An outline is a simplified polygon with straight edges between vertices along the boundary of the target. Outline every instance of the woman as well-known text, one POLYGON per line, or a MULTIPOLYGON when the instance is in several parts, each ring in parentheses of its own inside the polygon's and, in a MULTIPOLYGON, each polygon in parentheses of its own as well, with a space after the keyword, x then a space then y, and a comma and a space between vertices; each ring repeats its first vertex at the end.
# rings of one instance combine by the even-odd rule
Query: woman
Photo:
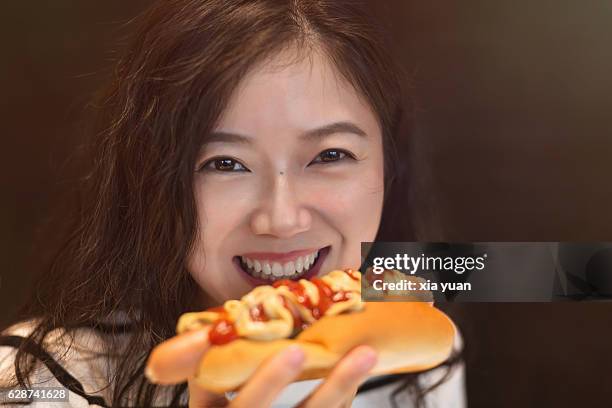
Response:
MULTIPOLYGON (((120 62, 110 90, 102 99, 101 128, 93 142, 93 166, 84 183, 85 198, 68 241, 19 318, 23 322, 6 331, 1 368, 16 372, 16 381, 45 381, 70 387, 73 406, 177 406, 204 407, 228 403, 226 396, 209 394, 190 382, 167 388, 150 384, 142 373, 150 349, 173 335, 177 319, 183 312, 205 308, 244 294, 254 286, 286 273, 296 278, 313 267, 319 275, 337 268, 360 265, 360 241, 374 241, 381 220, 384 198, 394 172, 393 146, 401 115, 402 97, 396 70, 360 9, 343 1, 217 0, 175 0, 158 2, 135 22, 139 27, 125 57, 120 62)), ((263 406, 288 395, 292 404, 299 402, 297 385, 285 388, 299 373, 303 356, 299 350, 288 350, 271 359, 235 398, 234 405, 263 406)), ((373 349, 359 346, 344 358, 329 377, 303 396, 306 406, 348 406, 377 358, 373 349)), ((411 376, 403 388, 428 388, 442 378, 439 370, 428 376, 411 376)), ((362 400, 377 405, 391 398, 389 386, 364 392, 362 400)), ((462 400, 461 378, 456 375, 445 389, 454 405, 462 400)))

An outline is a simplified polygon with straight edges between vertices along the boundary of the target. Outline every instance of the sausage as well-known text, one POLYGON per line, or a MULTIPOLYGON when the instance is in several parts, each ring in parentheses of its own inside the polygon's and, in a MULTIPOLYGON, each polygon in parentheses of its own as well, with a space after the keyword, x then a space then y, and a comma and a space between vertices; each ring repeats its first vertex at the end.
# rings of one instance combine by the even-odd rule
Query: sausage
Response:
POLYGON ((173 384, 185 381, 196 372, 200 361, 210 346, 209 341, 209 335, 210 327, 204 327, 182 333, 158 345, 151 353, 148 360, 145 371, 145 376, 152 382, 160 384, 173 384))

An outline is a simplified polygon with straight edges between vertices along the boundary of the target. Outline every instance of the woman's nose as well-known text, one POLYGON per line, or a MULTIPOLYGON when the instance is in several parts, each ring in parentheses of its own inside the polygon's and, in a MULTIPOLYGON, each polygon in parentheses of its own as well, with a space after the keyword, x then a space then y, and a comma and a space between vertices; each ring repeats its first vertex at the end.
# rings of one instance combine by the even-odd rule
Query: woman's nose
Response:
POLYGON ((273 188, 267 188, 261 192, 261 198, 259 206, 254 212, 251 219, 251 227, 253 232, 258 235, 271 235, 280 238, 288 238, 310 229, 312 220, 310 211, 300 198, 304 196, 303 192, 299 192, 297 187, 287 174, 283 173, 278 173, 274 178, 272 183, 267 185, 273 188))

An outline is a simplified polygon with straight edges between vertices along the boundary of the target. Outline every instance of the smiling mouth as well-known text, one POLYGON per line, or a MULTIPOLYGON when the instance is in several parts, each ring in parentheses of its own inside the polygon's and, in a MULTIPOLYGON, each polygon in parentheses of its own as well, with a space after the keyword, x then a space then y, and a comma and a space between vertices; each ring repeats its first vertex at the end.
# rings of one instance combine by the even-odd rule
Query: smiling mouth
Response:
POLYGON ((297 280, 302 278, 307 279, 316 275, 319 271, 324 259, 329 251, 330 247, 328 246, 307 254, 300 256, 288 261, 278 261, 266 259, 254 259, 244 256, 238 256, 234 257, 234 261, 241 270, 249 276, 250 280, 257 284, 264 284, 273 282, 282 279, 286 279, 297 280))

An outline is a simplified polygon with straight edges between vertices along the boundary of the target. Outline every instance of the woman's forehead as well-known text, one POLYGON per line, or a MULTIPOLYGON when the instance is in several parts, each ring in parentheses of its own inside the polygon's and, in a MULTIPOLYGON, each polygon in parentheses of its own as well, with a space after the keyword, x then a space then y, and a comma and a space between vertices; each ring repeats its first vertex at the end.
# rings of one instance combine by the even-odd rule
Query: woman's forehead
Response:
POLYGON ((336 122, 352 122, 365 129, 366 133, 375 132, 378 127, 375 116, 369 106, 351 85, 340 75, 336 69, 322 53, 314 52, 303 58, 297 58, 280 54, 259 65, 246 76, 236 88, 219 120, 215 130, 233 133, 255 135, 261 133, 293 131, 297 134, 336 122))

